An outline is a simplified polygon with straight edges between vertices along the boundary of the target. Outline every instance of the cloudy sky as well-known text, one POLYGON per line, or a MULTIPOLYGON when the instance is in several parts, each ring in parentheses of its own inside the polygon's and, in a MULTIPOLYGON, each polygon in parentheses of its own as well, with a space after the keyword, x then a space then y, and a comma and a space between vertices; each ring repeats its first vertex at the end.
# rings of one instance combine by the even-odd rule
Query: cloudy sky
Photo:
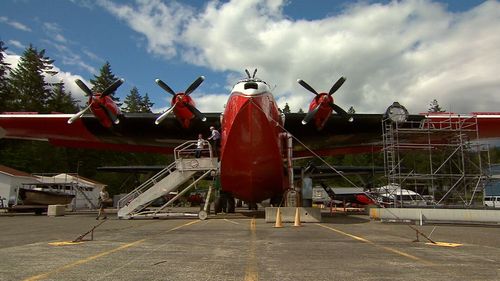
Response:
POLYGON ((154 78, 160 78, 177 91, 183 91, 197 76, 204 75, 207 79, 192 96, 201 111, 222 111, 232 85, 244 75, 244 69, 258 68, 257 76, 267 81, 272 87, 280 108, 287 102, 293 111, 306 110, 313 95, 297 84, 296 79, 303 79, 319 91, 326 92, 341 75, 348 79, 335 96, 335 102, 346 110, 352 105, 358 113, 380 113, 395 100, 407 107, 411 113, 426 112, 432 99, 437 99, 442 108, 448 111, 467 113, 473 111, 500 111, 500 1, 460 1, 413 0, 403 1, 363 1, 295 0, 171 1, 149 0, 133 1, 91 0, 2 0, 0 4, 0 38, 8 48, 8 61, 14 64, 30 42, 37 48, 46 50, 46 55, 55 60, 55 65, 67 87, 77 98, 83 100, 82 93, 73 82, 76 77, 88 81, 107 60, 111 63, 113 73, 127 80, 117 95, 123 99, 134 85, 141 94, 148 93, 155 103, 155 112, 168 107, 170 97, 154 84, 154 78))

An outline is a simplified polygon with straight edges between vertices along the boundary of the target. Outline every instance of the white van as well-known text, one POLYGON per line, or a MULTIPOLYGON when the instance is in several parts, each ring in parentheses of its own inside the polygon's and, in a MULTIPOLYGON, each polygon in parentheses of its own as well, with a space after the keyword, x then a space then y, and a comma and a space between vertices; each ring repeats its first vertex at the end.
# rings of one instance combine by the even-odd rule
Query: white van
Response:
POLYGON ((485 196, 484 199, 484 205, 488 207, 491 207, 500 208, 500 196, 485 196))

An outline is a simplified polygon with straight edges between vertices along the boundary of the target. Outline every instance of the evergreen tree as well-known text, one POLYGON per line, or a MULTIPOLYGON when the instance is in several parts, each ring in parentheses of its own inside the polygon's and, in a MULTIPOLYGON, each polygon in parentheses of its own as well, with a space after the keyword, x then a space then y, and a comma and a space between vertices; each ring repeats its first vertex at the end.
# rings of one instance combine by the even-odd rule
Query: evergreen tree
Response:
POLYGON ((39 51, 31 45, 24 51, 24 52, 16 68, 11 71, 10 78, 10 90, 15 99, 13 105, 13 110, 32 111, 46 111, 48 108, 47 104, 52 94, 52 85, 46 82, 44 76, 49 75, 53 76, 58 73, 52 70, 54 61, 45 56, 45 50, 39 51))
POLYGON ((77 102, 71 95, 70 93, 66 93, 63 81, 55 84, 53 90, 53 94, 48 102, 48 111, 67 113, 76 113, 79 109, 77 102))
POLYGON ((289 107, 288 103, 286 103, 282 111, 282 113, 286 114, 291 113, 290 107, 289 107))
POLYGON ((8 48, 4 46, 4 41, 0 41, 0 112, 7 111, 11 110, 9 105, 12 101, 12 97, 10 93, 8 85, 9 85, 8 74, 10 72, 10 68, 9 64, 5 62, 5 52, 8 48))
POLYGON ((347 113, 350 114, 355 114, 356 111, 355 110, 353 106, 352 106, 348 109, 347 113))
POLYGON ((151 113, 152 111, 151 109, 154 104, 150 99, 147 93, 146 93, 142 100, 141 105, 141 112, 147 112, 151 113))
POLYGON ((133 87, 130 91, 130 93, 126 96, 123 104, 122 109, 125 112, 141 112, 142 106, 142 98, 139 93, 137 88, 133 87))
MULTIPOLYGON (((111 67, 109 62, 107 62, 101 67, 99 76, 94 75, 94 79, 90 79, 90 82, 93 86, 91 91, 101 93, 112 84, 119 78, 114 75, 111 70, 111 67)), ((114 92, 110 94, 110 96, 113 100, 113 101, 117 102, 117 105, 120 106, 119 102, 119 98, 115 96, 115 92, 114 92)))
POLYGON ((435 99, 428 105, 430 106, 428 110, 428 112, 433 112, 435 113, 440 112, 444 112, 446 111, 442 109, 439 105, 437 100, 435 99))

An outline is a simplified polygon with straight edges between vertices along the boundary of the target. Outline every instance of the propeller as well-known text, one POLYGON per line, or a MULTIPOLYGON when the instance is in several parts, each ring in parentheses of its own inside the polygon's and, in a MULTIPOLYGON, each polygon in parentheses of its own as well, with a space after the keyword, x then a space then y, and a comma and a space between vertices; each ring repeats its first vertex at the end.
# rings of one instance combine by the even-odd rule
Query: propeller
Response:
MULTIPOLYGON (((319 102, 313 109, 308 112, 302 121, 302 124, 306 124, 313 119, 316 114, 319 110, 323 102, 319 102)), ((343 76, 336 81, 336 82, 331 88, 327 95, 330 97, 341 87, 346 80, 343 76)), ((333 103, 333 98, 332 101, 327 104, 338 114, 342 116, 348 117, 350 115, 339 106, 333 103)), ((318 99, 321 95, 317 91, 302 79, 298 79, 297 82, 307 90, 316 95, 318 99)), ((349 117, 348 121, 351 122, 353 121, 353 117, 349 117)))
MULTIPOLYGON (((88 104, 85 108, 74 115, 67 121, 68 124, 72 124, 75 120, 81 117, 84 113, 90 109, 93 103, 93 98, 96 94, 82 81, 80 79, 76 79, 75 82, 79 87, 86 95, 89 99, 88 104)), ((125 79, 118 79, 109 86, 101 93, 101 97, 104 97, 109 95, 116 91, 118 87, 119 87, 123 84, 124 80, 125 79)), ((120 123, 119 122, 119 119, 117 119, 112 121, 116 124, 120 123)))
MULTIPOLYGON (((181 93, 176 93, 165 83, 161 79, 156 79, 155 82, 164 90, 175 97, 188 96, 198 88, 204 80, 205 78, 204 76, 200 76, 186 89, 184 93, 180 92, 181 93)), ((206 117, 195 107, 179 98, 172 106, 163 113, 155 120, 155 124, 157 125, 165 119, 168 114, 172 112, 181 101, 185 107, 198 118, 203 121, 206 121, 206 117)))

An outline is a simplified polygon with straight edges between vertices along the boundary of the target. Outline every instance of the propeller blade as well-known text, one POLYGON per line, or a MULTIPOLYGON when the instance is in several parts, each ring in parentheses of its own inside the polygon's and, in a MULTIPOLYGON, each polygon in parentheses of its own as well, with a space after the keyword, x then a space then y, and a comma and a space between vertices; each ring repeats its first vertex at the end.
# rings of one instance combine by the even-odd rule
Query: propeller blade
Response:
POLYGON ((329 92, 329 94, 330 96, 338 90, 346 80, 346 78, 342 77, 332 86, 332 87, 329 92))
POLYGON ((337 114, 345 116, 346 115, 348 115, 348 113, 340 107, 337 105, 333 103, 328 104, 332 107, 332 108, 337 114))
POLYGON ((90 97, 91 96, 93 95, 92 91, 86 86, 86 84, 79 79, 76 79, 75 82, 83 92, 85 92, 86 95, 90 97))
POLYGON ((313 93, 316 95, 319 95, 311 86, 301 79, 298 79, 297 82, 304 87, 304 88, 313 93))
POLYGON ((204 76, 200 76, 185 90, 185 95, 189 95, 203 82, 205 78, 204 76))
POLYGON ((177 104, 177 101, 175 104, 163 113, 155 120, 155 124, 157 125, 161 123, 167 116, 169 114, 172 112, 177 104))
POLYGON ((87 107, 82 110, 71 117, 67 122, 68 124, 72 124, 75 120, 81 117, 86 111, 90 109, 91 105, 90 103, 87 107))
POLYGON ((161 80, 160 79, 156 79, 155 82, 163 89, 167 92, 170 93, 170 94, 175 96, 176 94, 168 85, 161 80))
POLYGON ((185 102, 185 106, 198 118, 202 121, 205 122, 207 118, 195 107, 190 104, 186 103, 185 102))
POLYGON ((121 86, 121 85, 124 81, 124 79, 119 79, 114 82, 114 83, 109 86, 102 92, 101 96, 107 96, 111 94, 117 90, 117 88, 121 86))
POLYGON ((310 110, 302 121, 302 124, 305 125, 315 116, 318 111, 320 107, 320 104, 319 104, 312 110, 310 110))
POLYGON ((353 122, 354 120, 354 118, 344 110, 340 107, 337 105, 333 103, 331 103, 329 104, 336 113, 344 117, 349 117, 348 120, 349 122, 353 122))

